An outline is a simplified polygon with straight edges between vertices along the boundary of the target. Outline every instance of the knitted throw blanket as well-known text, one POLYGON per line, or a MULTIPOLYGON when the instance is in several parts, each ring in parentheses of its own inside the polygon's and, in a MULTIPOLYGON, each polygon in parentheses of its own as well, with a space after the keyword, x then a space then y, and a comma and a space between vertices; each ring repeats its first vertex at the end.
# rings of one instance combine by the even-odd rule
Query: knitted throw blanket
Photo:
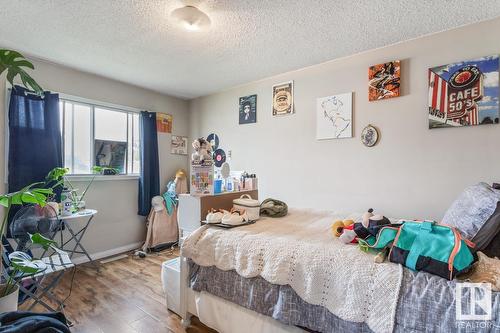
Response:
POLYGON ((248 278, 260 276, 271 283, 281 285, 290 285, 300 297, 308 303, 325 307, 333 314, 345 320, 356 322, 366 322, 374 332, 393 332, 396 310, 402 278, 402 266, 387 262, 380 264, 373 263, 373 254, 361 252, 357 245, 346 245, 333 237, 330 228, 334 220, 348 218, 360 221, 361 215, 342 216, 334 213, 309 210, 291 210, 285 218, 263 218, 251 225, 230 229, 224 229, 211 226, 203 226, 191 234, 183 243, 182 254, 202 266, 215 266, 222 270, 234 270, 242 276, 248 278))

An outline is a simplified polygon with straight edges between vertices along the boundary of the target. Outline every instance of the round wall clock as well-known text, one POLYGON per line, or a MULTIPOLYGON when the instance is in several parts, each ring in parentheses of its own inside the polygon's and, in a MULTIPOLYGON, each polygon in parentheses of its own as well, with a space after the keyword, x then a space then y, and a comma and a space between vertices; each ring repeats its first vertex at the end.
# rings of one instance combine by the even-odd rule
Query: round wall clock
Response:
POLYGON ((363 130, 361 134, 361 140, 364 145, 368 147, 371 147, 377 144, 379 137, 379 133, 376 127, 375 127, 371 125, 367 125, 363 130))

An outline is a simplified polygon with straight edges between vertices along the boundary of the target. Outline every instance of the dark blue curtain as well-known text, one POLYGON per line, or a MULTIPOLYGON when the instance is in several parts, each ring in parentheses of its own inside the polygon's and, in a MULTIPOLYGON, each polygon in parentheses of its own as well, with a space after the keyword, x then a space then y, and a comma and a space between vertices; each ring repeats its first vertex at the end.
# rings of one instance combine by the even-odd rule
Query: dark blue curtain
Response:
POLYGON ((156 121, 156 113, 144 111, 140 113, 139 125, 140 135, 140 161, 141 165, 140 170, 138 207, 138 215, 147 216, 151 208, 151 198, 160 194, 158 143, 156 121))
POLYGON ((59 96, 46 91, 42 97, 34 94, 22 87, 16 86, 11 92, 9 108, 9 145, 8 168, 8 192, 16 191, 34 182, 43 181, 48 172, 54 168, 63 166, 59 106, 59 96))

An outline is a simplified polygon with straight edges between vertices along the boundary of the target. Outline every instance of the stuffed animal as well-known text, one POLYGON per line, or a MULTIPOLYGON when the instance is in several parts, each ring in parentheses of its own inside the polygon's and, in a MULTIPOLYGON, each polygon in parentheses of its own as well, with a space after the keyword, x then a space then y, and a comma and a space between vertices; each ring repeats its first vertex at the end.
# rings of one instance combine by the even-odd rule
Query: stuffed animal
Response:
POLYGON ((196 140, 192 143, 193 149, 194 147, 194 152, 191 157, 192 161, 202 163, 206 161, 212 160, 212 148, 211 143, 204 138, 203 137, 196 140))
POLYGON ((346 244, 353 243, 357 243, 357 239, 359 238, 364 240, 371 236, 376 236, 379 230, 384 226, 390 224, 389 219, 382 215, 377 215, 373 214, 373 209, 371 208, 366 212, 362 215, 362 221, 348 225, 341 225, 336 222, 332 227, 333 228, 335 227, 334 233, 342 242, 346 244))
MULTIPOLYGON (((353 230, 354 224, 355 222, 352 220, 347 220, 341 221, 343 220, 338 220, 333 223, 331 227, 333 235, 336 237, 342 237, 343 234, 353 230)), ((352 243, 357 242, 357 240, 353 238, 352 243)))

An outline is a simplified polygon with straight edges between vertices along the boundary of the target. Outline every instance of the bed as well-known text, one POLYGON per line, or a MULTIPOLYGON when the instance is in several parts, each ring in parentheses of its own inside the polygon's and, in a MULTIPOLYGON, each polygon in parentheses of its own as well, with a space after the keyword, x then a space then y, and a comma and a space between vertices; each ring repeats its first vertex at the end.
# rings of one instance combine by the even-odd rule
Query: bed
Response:
POLYGON ((201 321, 220 332, 299 332, 303 331, 324 332, 425 332, 433 331, 446 332, 494 332, 500 330, 500 293, 492 293, 492 319, 486 322, 455 321, 455 281, 450 281, 422 272, 416 273, 392 263, 374 264, 372 254, 362 252, 354 245, 346 245, 331 237, 330 226, 334 220, 350 218, 359 221, 360 214, 345 215, 322 211, 302 210, 291 210, 287 217, 275 219, 263 218, 253 225, 226 230, 210 226, 204 226, 192 233, 183 244, 181 252, 181 315, 186 323, 191 314, 199 317, 201 321))

